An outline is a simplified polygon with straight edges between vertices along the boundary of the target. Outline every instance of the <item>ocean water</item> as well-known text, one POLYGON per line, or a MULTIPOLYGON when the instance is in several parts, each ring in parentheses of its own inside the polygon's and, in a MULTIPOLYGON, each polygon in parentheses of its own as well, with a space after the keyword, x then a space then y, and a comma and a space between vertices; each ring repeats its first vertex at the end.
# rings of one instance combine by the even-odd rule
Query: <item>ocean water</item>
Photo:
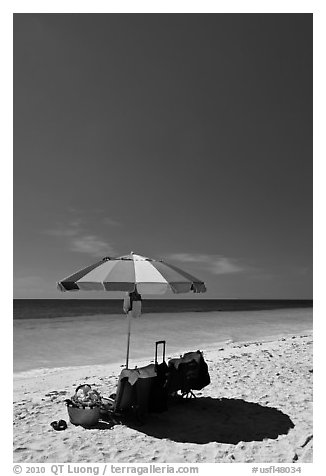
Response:
MULTIPOLYGON (((142 313, 193 312, 232 311, 246 311, 279 309, 312 308, 313 303, 312 300, 264 300, 252 299, 248 300, 222 299, 144 299, 142 303, 142 313)), ((122 299, 16 299, 13 302, 13 315, 14 319, 37 319, 108 314, 120 314, 122 311, 122 299)))
MULTIPOLYGON (((130 356, 132 365, 143 359, 151 360, 154 356, 154 344, 156 340, 167 340, 167 357, 199 349, 203 350, 217 343, 258 340, 275 336, 301 333, 312 328, 312 301, 227 301, 201 299, 197 301, 193 300, 143 301, 143 316, 132 321, 130 356)), ((13 334, 14 338, 14 372, 24 372, 39 369, 113 363, 117 363, 117 368, 125 363, 127 322, 122 312, 122 301, 98 300, 19 300, 14 302, 13 334)))

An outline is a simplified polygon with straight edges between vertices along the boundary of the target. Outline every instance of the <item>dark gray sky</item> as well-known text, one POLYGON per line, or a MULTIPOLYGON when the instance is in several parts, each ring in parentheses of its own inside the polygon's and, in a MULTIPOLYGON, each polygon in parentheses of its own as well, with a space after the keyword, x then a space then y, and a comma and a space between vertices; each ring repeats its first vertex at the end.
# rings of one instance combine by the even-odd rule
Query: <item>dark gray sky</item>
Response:
MULTIPOLYGON (((14 14, 14 297, 47 298, 63 297, 56 289, 56 281, 106 255, 121 255, 130 252, 167 260, 205 280, 208 288, 207 298, 312 298, 312 14, 14 14)), ((103 293, 84 293, 86 298, 109 297, 103 293)), ((65 297, 83 297, 66 293, 65 297)))

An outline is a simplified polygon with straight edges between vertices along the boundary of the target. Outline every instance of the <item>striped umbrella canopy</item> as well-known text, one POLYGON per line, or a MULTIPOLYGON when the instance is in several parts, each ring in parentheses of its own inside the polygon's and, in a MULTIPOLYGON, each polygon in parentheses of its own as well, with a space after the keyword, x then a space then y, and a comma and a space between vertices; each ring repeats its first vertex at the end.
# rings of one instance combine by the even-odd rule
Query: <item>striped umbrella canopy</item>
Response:
POLYGON ((58 282, 58 286, 61 291, 96 290, 134 292, 136 289, 139 294, 163 294, 169 290, 175 293, 182 293, 193 292, 198 293, 207 291, 205 285, 202 281, 182 270, 172 265, 159 260, 152 259, 135 254, 132 252, 128 255, 117 257, 106 257, 92 265, 85 268, 58 282))
MULTIPOLYGON (((191 291, 196 293, 205 292, 206 288, 204 282, 173 265, 165 263, 161 260, 157 260, 138 255, 132 252, 128 255, 117 257, 106 257, 92 265, 85 268, 58 282, 58 288, 62 291, 94 290, 117 291, 125 291, 132 299, 132 293, 145 294, 163 294, 169 290, 175 293, 186 293, 191 291)), ((130 340, 131 316, 131 312, 126 311, 128 318, 127 351, 126 358, 126 367, 128 369, 130 340)))

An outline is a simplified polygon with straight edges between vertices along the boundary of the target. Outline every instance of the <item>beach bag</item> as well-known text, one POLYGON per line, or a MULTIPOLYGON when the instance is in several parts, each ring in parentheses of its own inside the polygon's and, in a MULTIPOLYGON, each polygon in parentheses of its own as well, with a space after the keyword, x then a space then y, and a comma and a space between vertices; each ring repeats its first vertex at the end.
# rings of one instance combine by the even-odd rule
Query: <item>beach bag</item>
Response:
POLYGON ((197 352, 188 352, 178 359, 171 359, 168 364, 169 373, 168 380, 168 390, 170 394, 179 390, 183 393, 187 393, 193 390, 200 390, 210 383, 210 378, 207 364, 204 359, 202 352, 198 350, 197 352))
POLYGON ((151 387, 156 377, 156 370, 154 364, 150 364, 144 367, 132 369, 123 369, 120 374, 117 393, 115 398, 116 404, 116 410, 119 412, 124 412, 132 410, 137 411, 139 415, 145 415, 149 410, 149 403, 151 387))
POLYGON ((137 318, 141 316, 142 304, 141 296, 134 293, 130 293, 129 295, 125 296, 124 300, 123 307, 125 313, 128 314, 130 313, 133 318, 137 318))

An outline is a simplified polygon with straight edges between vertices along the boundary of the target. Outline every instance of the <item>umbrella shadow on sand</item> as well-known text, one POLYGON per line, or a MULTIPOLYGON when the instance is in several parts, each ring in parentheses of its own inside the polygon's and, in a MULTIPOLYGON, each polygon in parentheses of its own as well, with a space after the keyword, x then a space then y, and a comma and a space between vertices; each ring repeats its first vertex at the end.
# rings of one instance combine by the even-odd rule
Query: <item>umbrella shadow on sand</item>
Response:
POLYGON ((168 411, 158 414, 151 414, 143 425, 140 426, 129 421, 127 425, 147 435, 162 439, 168 439, 176 442, 205 444, 211 442, 215 442, 231 444, 236 444, 242 441, 261 441, 266 438, 275 439, 280 435, 287 434, 294 425, 289 416, 275 408, 263 406, 259 404, 245 401, 241 399, 216 399, 209 397, 184 400, 177 403, 170 404, 168 411))

